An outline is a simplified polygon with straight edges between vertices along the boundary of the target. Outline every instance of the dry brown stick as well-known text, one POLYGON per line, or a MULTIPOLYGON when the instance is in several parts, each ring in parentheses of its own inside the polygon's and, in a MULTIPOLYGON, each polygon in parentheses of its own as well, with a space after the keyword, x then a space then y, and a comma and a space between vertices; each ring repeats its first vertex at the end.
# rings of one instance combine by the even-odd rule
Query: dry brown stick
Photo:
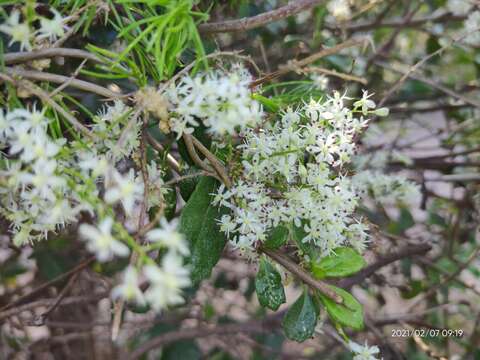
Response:
POLYGON ((366 267, 352 277, 342 279, 338 282, 338 286, 344 288, 349 288, 352 286, 361 282, 365 279, 370 276, 379 269, 396 261, 410 256, 423 254, 429 251, 432 247, 428 244, 421 244, 419 245, 408 245, 403 249, 397 252, 389 254, 379 259, 374 263, 366 267))
POLYGON ((244 31, 259 27, 272 22, 291 16, 311 8, 323 2, 322 0, 298 0, 290 2, 286 5, 277 9, 254 16, 246 18, 210 23, 200 24, 197 29, 202 33, 212 33, 227 32, 244 31))
MULTIPOLYGON (((30 70, 26 70, 18 68, 12 68, 6 67, 5 71, 7 75, 38 81, 42 81, 63 84, 68 81, 69 81, 69 77, 61 75, 44 72, 40 71, 30 70)), ((106 98, 113 99, 123 96, 104 87, 82 80, 76 79, 70 80, 69 86, 91 93, 97 94, 101 96, 106 98)))
POLYGON ((51 92, 49 95, 52 98, 59 93, 64 89, 70 85, 72 81, 76 78, 81 70, 85 64, 87 60, 88 59, 84 59, 74 72, 70 77, 69 80, 62 84, 51 92))
POLYGON ((297 277, 305 283, 314 289, 317 290, 324 295, 330 298, 338 304, 344 303, 342 297, 337 294, 329 285, 319 280, 314 279, 311 275, 304 271, 300 266, 296 264, 291 260, 277 251, 263 248, 258 249, 267 255, 291 273, 297 277))
MULTIPOLYGON (((165 150, 163 146, 150 134, 146 131, 145 130, 146 139, 148 142, 152 147, 154 149, 158 152, 162 153, 166 151, 165 150)), ((179 164, 177 161, 171 154, 167 153, 166 156, 166 161, 167 163, 175 172, 179 174, 181 173, 181 169, 179 164)))
POLYGON ((32 325, 37 326, 43 326, 45 323, 45 321, 52 312, 57 308, 68 293, 74 284, 78 277, 81 272, 82 271, 78 271, 73 274, 65 286, 60 292, 55 301, 48 309, 32 321, 32 325))
POLYGON ((96 62, 101 62, 100 58, 93 54, 83 50, 70 48, 49 48, 45 49, 28 52, 21 52, 5 53, 4 58, 5 64, 8 65, 31 61, 37 59, 57 57, 68 57, 85 59, 90 60, 96 62))
POLYGON ((73 116, 51 98, 50 98, 48 93, 47 93, 39 87, 31 82, 23 79, 20 83, 20 86, 24 86, 30 93, 36 96, 42 100, 42 101, 50 106, 67 120, 74 128, 78 130, 91 139, 96 139, 96 135, 89 130, 73 116))
POLYGON ((428 85, 452 97, 465 103, 475 107, 480 108, 480 102, 474 100, 466 97, 463 95, 454 91, 443 85, 438 83, 431 79, 417 74, 413 74, 406 70, 402 70, 398 68, 390 66, 387 64, 382 62, 376 61, 375 64, 388 70, 401 74, 405 76, 406 74, 410 78, 419 81, 428 85))
POLYGON ((204 170, 210 172, 212 172, 212 170, 198 155, 195 149, 193 142, 192 136, 188 134, 184 133, 182 137, 185 143, 186 148, 188 153, 191 158, 195 163, 197 165, 204 170))
POLYGON ((96 137, 93 133, 88 130, 83 124, 79 122, 76 118, 66 111, 52 99, 48 96, 50 95, 44 91, 39 87, 29 81, 25 80, 18 81, 6 74, 0 73, 0 79, 11 83, 18 88, 22 87, 32 94, 36 96, 49 105, 58 112, 75 128, 91 139, 95 139, 96 137))
POLYGON ((417 297, 410 303, 408 307, 407 312, 414 307, 424 300, 431 296, 441 287, 454 279, 476 259, 477 259, 480 253, 480 247, 477 248, 468 258, 465 262, 458 266, 458 269, 445 278, 439 283, 429 288, 428 290, 417 297))
MULTIPOLYGON (((208 159, 210 163, 217 173, 227 188, 231 188, 232 183, 223 164, 219 161, 217 157, 210 152, 200 141, 193 136, 191 136, 192 141, 194 146, 208 159)), ((188 138, 191 135, 187 135, 188 138)))
POLYGON ((368 84, 367 83, 367 79, 362 77, 359 77, 354 75, 343 73, 338 72, 335 70, 328 69, 320 67, 310 67, 302 69, 302 71, 307 72, 320 73, 340 78, 344 80, 358 82, 364 85, 368 84))
POLYGON ((133 360, 140 358, 142 355, 155 348, 163 346, 176 341, 218 335, 225 335, 248 332, 249 333, 260 333, 271 332, 271 329, 278 326, 279 316, 275 315, 268 318, 262 321, 250 321, 242 323, 228 324, 222 324, 212 327, 206 326, 202 326, 194 328, 188 328, 170 332, 163 334, 145 342, 132 352, 126 359, 133 360))
POLYGON ((480 30, 478 27, 473 30, 462 34, 458 37, 449 40, 449 42, 433 52, 424 57, 416 63, 410 67, 408 71, 404 73, 404 74, 386 93, 379 103, 379 107, 383 106, 388 99, 397 91, 408 78, 428 61, 433 58, 439 55, 447 49, 452 46, 456 43, 462 40, 467 36, 471 34, 480 30))
POLYGON ((27 294, 23 295, 10 303, 1 308, 0 309, 1 312, 5 311, 11 308, 22 304, 36 295, 41 293, 51 286, 68 278, 72 275, 82 270, 91 264, 95 260, 95 256, 92 256, 80 262, 80 263, 70 270, 43 284, 33 290, 27 294))
MULTIPOLYGON (((416 257, 414 261, 418 262, 428 267, 429 267, 445 276, 449 276, 450 272, 444 269, 436 264, 430 260, 422 257, 416 257)), ((453 278, 452 281, 453 281, 461 286, 466 288, 470 290, 479 296, 480 296, 480 290, 476 289, 475 285, 474 284, 470 284, 457 278, 453 278)))
MULTIPOLYGON (((354 24, 342 24, 342 28, 353 32, 358 31, 366 31, 372 29, 376 29, 384 27, 397 28, 402 28, 417 27, 425 24, 426 23, 438 23, 448 21, 461 21, 465 20, 467 16, 463 15, 461 16, 457 16, 447 12, 437 15, 432 15, 418 18, 414 19, 410 19, 406 22, 402 19, 379 22, 360 23, 354 24)), ((334 27, 335 25, 330 25, 329 23, 328 27, 334 27)))
MULTIPOLYGON (((58 299, 43 299, 9 309, 0 313, 0 324, 6 319, 13 316, 17 315, 25 311, 29 311, 39 307, 45 307, 52 306, 58 299)), ((102 293, 86 296, 76 296, 64 298, 62 302, 58 306, 66 306, 76 304, 80 304, 86 302, 95 302, 101 299, 109 296, 109 293, 102 293)))
POLYGON ((342 50, 346 48, 352 47, 361 44, 367 44, 367 39, 362 37, 348 40, 332 47, 320 50, 320 51, 305 58, 304 59, 292 61, 288 64, 279 67, 279 69, 256 80, 251 83, 250 87, 255 87, 265 82, 272 80, 293 70, 299 69, 316 61, 324 57, 337 53, 342 50))

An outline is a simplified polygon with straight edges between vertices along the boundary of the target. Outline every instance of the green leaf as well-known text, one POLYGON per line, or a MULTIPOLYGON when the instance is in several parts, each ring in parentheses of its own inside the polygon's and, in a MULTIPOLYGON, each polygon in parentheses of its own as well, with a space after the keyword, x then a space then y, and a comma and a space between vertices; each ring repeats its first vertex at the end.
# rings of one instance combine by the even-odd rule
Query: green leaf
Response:
POLYGON ((265 108, 268 111, 273 113, 279 111, 280 107, 279 103, 274 100, 271 99, 266 97, 259 94, 252 94, 252 99, 256 100, 262 104, 265 108))
POLYGON ((263 247, 270 249, 276 249, 280 247, 287 242, 288 238, 289 232, 288 228, 282 225, 278 225, 278 226, 271 230, 267 238, 263 244, 263 247))
POLYGON ((175 189, 171 189, 165 193, 164 198, 165 205, 164 214, 165 218, 170 221, 170 220, 174 218, 176 213, 177 197, 177 193, 175 189))
POLYGON ((261 305, 275 311, 286 301, 284 290, 280 275, 272 264, 263 257, 260 261, 259 269, 255 281, 255 286, 258 299, 261 305))
POLYGON ((312 337, 317 322, 318 310, 313 300, 306 289, 301 296, 296 301, 288 310, 282 322, 283 327, 285 334, 289 339, 302 342, 311 337, 312 337))
MULTIPOLYGON (((189 177, 179 182, 179 187, 180 193, 182 197, 187 202, 194 191, 199 181, 201 176, 196 176, 194 177, 189 177)), ((186 176, 192 175, 199 172, 201 170, 200 169, 194 166, 192 166, 187 169, 182 175, 188 175, 186 176)))
POLYGON ((337 304, 331 299, 319 293, 318 294, 330 317, 333 321, 347 327, 349 327, 355 330, 360 330, 364 328, 363 317, 363 307, 350 293, 340 288, 333 286, 329 287, 344 299, 342 304, 337 304))
POLYGON ((320 279, 328 277, 342 277, 351 275, 362 269, 367 264, 360 254, 352 248, 348 247, 339 247, 334 250, 334 254, 315 260, 311 262, 311 270, 315 278, 320 279))
POLYGON ((209 277, 212 269, 218 261, 227 239, 224 234, 219 229, 217 221, 229 209, 223 208, 219 208, 211 204, 212 198, 211 194, 215 192, 218 183, 214 178, 208 177, 202 177, 193 193, 184 208, 180 218, 180 230, 186 237, 190 244, 191 254, 189 260, 191 271, 192 283, 197 284, 202 280, 209 277))
POLYGON ((318 253, 319 253, 318 249, 316 246, 309 242, 304 242, 303 240, 307 234, 303 227, 298 227, 293 224, 292 225, 292 238, 295 242, 298 248, 306 255, 311 259, 314 259, 318 257, 318 253))

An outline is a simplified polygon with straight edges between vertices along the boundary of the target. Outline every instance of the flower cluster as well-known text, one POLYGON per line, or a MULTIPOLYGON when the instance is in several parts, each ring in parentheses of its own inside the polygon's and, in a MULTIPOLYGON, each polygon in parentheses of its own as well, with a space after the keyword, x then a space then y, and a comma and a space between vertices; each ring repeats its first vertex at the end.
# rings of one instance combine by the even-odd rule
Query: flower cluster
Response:
POLYGON ((68 185, 70 176, 62 176, 62 165, 59 159, 64 139, 53 140, 48 134, 49 121, 41 111, 35 110, 16 109, 5 113, 0 109, 0 148, 4 148, 5 154, 0 156, 0 180, 2 184, 0 191, 0 211, 12 224, 12 231, 16 245, 46 237, 49 231, 53 231, 73 221, 77 215, 83 208, 75 194, 68 185))
POLYGON ((384 174, 377 171, 372 171, 366 170, 355 175, 352 180, 357 193, 366 195, 370 195, 377 201, 383 204, 398 202, 405 204, 410 204, 420 198, 420 191, 418 185, 401 176, 384 174))
POLYGON ((272 229, 280 225, 290 228, 294 226, 304 231, 303 241, 317 245, 324 254, 328 254, 339 245, 347 244, 363 251, 367 238, 367 226, 353 217, 358 199, 350 180, 342 171, 343 165, 349 162, 355 150, 354 137, 366 126, 367 120, 362 116, 378 112, 385 113, 383 109, 374 110, 376 104, 369 99, 370 95, 366 91, 362 99, 354 103, 354 110, 349 109, 344 103, 347 98, 337 93, 323 101, 311 101, 295 111, 288 109, 279 121, 260 130, 249 130, 245 132, 245 143, 242 147, 243 175, 231 189, 220 188, 214 202, 232 209, 232 215, 225 215, 220 219, 221 229, 231 237, 233 245, 242 249, 254 248, 257 241, 264 241, 272 229))
POLYGON ((59 38, 63 37, 67 28, 66 23, 69 19, 63 18, 59 12, 53 8, 49 8, 53 15, 53 18, 48 18, 37 15, 35 20, 39 20, 40 25, 38 29, 33 29, 32 23, 27 21, 21 22, 20 19, 21 14, 19 10, 12 11, 10 15, 3 24, 0 25, 0 31, 10 36, 9 46, 15 43, 20 43, 20 50, 32 50, 33 46, 32 44, 39 44, 44 40, 48 40, 49 42, 53 42, 59 38))
POLYGON ((363 144, 375 148, 375 151, 369 153, 357 154, 352 160, 352 164, 357 173, 353 176, 352 181, 357 193, 362 195, 362 197, 371 197, 376 201, 384 205, 398 203, 405 205, 413 204, 420 195, 419 186, 401 174, 387 174, 387 167, 391 161, 408 165, 412 165, 413 161, 410 157, 394 149, 379 149, 379 142, 385 130, 380 125, 372 123, 362 138, 363 144))
POLYGON ((182 289, 190 285, 189 271, 183 263, 183 256, 189 255, 189 249, 183 236, 176 230, 178 222, 175 220, 169 223, 165 219, 161 219, 161 228, 149 231, 146 235, 146 239, 154 245, 153 247, 158 249, 167 250, 167 252, 162 259, 161 266, 159 266, 148 258, 146 258, 146 263, 139 272, 139 266, 130 265, 123 271, 123 281, 112 290, 112 297, 134 302, 140 305, 149 304, 156 310, 159 311, 170 305, 175 305, 183 303, 182 289), (149 284, 148 288, 144 293, 140 288, 140 272, 149 284))
POLYGON ((179 137, 184 133, 192 133, 194 129, 201 122, 208 127, 209 131, 216 135, 234 134, 237 130, 242 130, 249 126, 255 126, 262 118, 262 107, 257 101, 253 100, 249 85, 252 79, 247 70, 237 65, 227 73, 219 70, 194 76, 183 76, 176 86, 173 86, 166 92, 170 103, 170 110, 173 114, 170 119, 170 127, 179 137))
POLYGON ((18 246, 37 240, 45 239, 49 233, 56 232, 67 225, 78 221, 82 212, 96 218, 97 224, 81 223, 78 230, 88 250, 95 254, 98 261, 103 262, 129 255, 133 246, 141 256, 137 267, 130 267, 125 270, 123 283, 116 288, 112 295, 139 302, 147 302, 156 310, 182 302, 181 289, 190 284, 188 271, 183 264, 183 259, 189 252, 186 242, 176 230, 176 221, 169 223, 163 219, 160 228, 151 230, 144 236, 150 243, 145 247, 132 245, 133 240, 129 233, 136 232, 141 225, 142 213, 154 207, 160 207, 166 191, 163 181, 163 173, 154 161, 147 165, 148 188, 140 172, 125 164, 139 145, 139 127, 141 122, 123 102, 116 101, 111 105, 107 105, 95 118, 92 126, 93 140, 79 138, 69 142, 64 137, 52 138, 50 122, 43 111, 20 109, 5 112, 0 109, 0 212, 10 222, 14 243, 18 246), (144 294, 138 287, 138 273, 143 274, 151 286, 144 294), (147 256, 150 251, 166 251, 159 266, 147 256), (151 196, 145 197, 145 190, 151 196))

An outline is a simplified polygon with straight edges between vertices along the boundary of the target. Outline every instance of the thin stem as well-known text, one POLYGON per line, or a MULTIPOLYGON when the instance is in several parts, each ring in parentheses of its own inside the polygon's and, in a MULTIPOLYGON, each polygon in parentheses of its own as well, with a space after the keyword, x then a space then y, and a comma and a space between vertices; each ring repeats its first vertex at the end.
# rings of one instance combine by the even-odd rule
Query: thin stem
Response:
POLYGON ((281 265, 287 270, 294 275, 300 279, 305 283, 314 289, 317 290, 324 295, 330 298, 338 304, 342 304, 343 300, 341 296, 336 293, 329 285, 319 280, 313 278, 298 265, 277 251, 263 248, 260 248, 260 251, 264 253, 281 265))
POLYGON ((38 81, 44 81, 62 84, 69 82, 69 86, 85 91, 96 94, 109 99, 113 99, 117 98, 122 97, 122 94, 117 93, 110 90, 106 88, 83 80, 75 79, 70 79, 69 77, 40 71, 30 70, 26 70, 18 68, 13 68, 5 67, 5 73, 11 76, 23 78, 38 81))
POLYGON ((194 146, 207 158, 218 174, 224 183, 227 188, 232 188, 232 183, 225 168, 215 155, 212 154, 199 140, 192 136, 191 136, 194 146))
POLYGON ((82 50, 78 49, 66 48, 49 48, 47 49, 38 50, 30 52, 21 52, 5 53, 4 58, 5 64, 8 65, 26 62, 38 59, 46 58, 59 57, 68 57, 85 59, 90 60, 96 62, 101 62, 101 60, 95 55, 87 51, 82 50))
POLYGON ((207 23, 199 25, 198 29, 200 33, 214 33, 227 32, 244 31, 256 28, 275 21, 294 15, 311 8, 323 2, 322 0, 297 0, 277 9, 251 17, 245 18, 212 23, 207 23))

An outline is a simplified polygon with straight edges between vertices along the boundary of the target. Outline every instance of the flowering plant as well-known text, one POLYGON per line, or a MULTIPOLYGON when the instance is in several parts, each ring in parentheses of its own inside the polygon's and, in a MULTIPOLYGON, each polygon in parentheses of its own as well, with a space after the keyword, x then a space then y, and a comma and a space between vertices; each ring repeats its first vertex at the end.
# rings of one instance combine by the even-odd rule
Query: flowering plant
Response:
MULTIPOLYGON (((278 10, 256 4, 265 12, 236 20, 221 21, 221 12, 246 12, 245 5, 189 0, 100 1, 82 0, 40 2, 30 1, 1 4, 0 83, 0 259, 7 265, 0 267, 0 350, 5 357, 26 356, 42 342, 53 359, 73 357, 71 338, 90 350, 88 357, 137 359, 160 354, 161 358, 223 358, 232 339, 245 341, 249 358, 261 358, 256 347, 271 349, 266 331, 301 349, 302 356, 316 358, 338 344, 356 360, 396 357, 400 352, 385 339, 383 323, 410 323, 410 309, 429 305, 438 289, 444 290, 439 274, 478 294, 476 287, 460 278, 480 252, 475 246, 473 216, 463 214, 463 205, 476 213, 478 200, 464 195, 462 201, 439 194, 428 183, 466 183, 479 177, 457 169, 458 163, 442 160, 475 154, 478 125, 462 112, 464 106, 480 107, 476 100, 421 75, 418 69, 430 59, 458 45, 463 58, 475 59, 479 6, 470 1, 448 1, 439 13, 413 18, 423 7, 407 9, 401 20, 384 21, 384 16, 401 13, 397 5, 379 5, 375 2, 301 0, 277 4, 278 10), (434 90, 462 102, 441 104, 456 114, 444 113, 448 126, 440 130, 421 127, 439 136, 437 145, 450 153, 421 158, 415 156, 415 131, 407 127, 408 114, 429 112, 431 108, 410 108, 410 95, 430 104, 439 96, 434 90), (453 20, 460 26, 426 29, 428 55, 402 52, 416 41, 402 29, 453 20), (442 258, 442 236, 448 236, 448 250, 461 255, 442 258), (202 342, 211 335, 225 336, 226 343, 202 342), (391 307, 405 306, 405 313, 390 317, 391 307), (377 27, 394 27, 388 39, 377 27), (397 59, 414 62, 406 71, 397 59), (303 30, 311 31, 312 40, 301 37, 303 30), (355 33, 371 30, 373 37, 355 33), (429 170, 442 172, 430 179, 429 170), (262 315, 262 321, 244 319, 262 315), (422 257, 430 251, 438 255, 422 257)), ((435 354, 414 330, 415 346, 430 355, 435 354)), ((287 345, 271 351, 287 357, 287 345)), ((465 84, 474 70, 465 68, 465 84)), ((463 195, 475 188, 462 185, 463 195)), ((464 335, 449 328, 451 337, 464 335)), ((421 316, 446 304, 437 304, 421 316)))

